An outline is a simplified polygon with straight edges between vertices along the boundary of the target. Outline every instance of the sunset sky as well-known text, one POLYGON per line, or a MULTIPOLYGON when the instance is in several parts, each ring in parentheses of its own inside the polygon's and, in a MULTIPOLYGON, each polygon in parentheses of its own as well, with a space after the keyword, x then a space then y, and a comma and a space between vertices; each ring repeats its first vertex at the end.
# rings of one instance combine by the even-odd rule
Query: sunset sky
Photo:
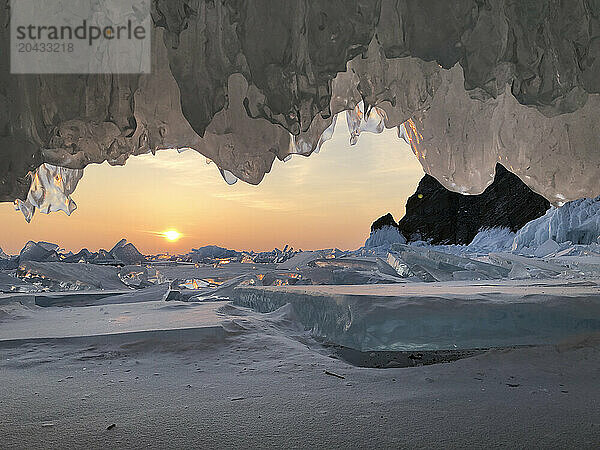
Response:
POLYGON ((325 143, 320 153, 307 157, 296 156, 286 163, 276 160, 272 169, 258 187, 239 181, 231 187, 225 183, 214 164, 207 165, 205 157, 194 151, 160 151, 156 156, 148 155, 130 158, 125 167, 111 167, 106 164, 88 166, 73 196, 79 208, 69 218, 62 212, 45 215, 37 212, 31 224, 27 224, 22 215, 9 203, 0 203, 0 247, 7 253, 16 254, 28 240, 53 242, 69 250, 110 248, 123 237, 134 243, 143 253, 183 253, 200 246, 211 244, 242 250, 269 250, 289 244, 296 248, 309 249, 326 248, 357 249, 368 236, 371 222, 390 211, 397 220, 403 215, 407 197, 413 193, 423 173, 420 165, 405 142, 398 138, 395 130, 387 130, 381 135, 362 134, 356 146, 351 147, 345 121, 339 121, 333 139, 325 143), (172 243, 156 233, 175 229, 184 236, 172 243))

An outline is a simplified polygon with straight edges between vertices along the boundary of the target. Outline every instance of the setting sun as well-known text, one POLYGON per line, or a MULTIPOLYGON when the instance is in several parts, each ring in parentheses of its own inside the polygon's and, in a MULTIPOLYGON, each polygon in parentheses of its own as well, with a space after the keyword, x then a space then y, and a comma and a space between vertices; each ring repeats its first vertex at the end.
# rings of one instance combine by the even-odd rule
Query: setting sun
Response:
POLYGON ((167 241, 174 242, 181 238, 182 234, 175 230, 169 230, 162 233, 163 236, 167 241))

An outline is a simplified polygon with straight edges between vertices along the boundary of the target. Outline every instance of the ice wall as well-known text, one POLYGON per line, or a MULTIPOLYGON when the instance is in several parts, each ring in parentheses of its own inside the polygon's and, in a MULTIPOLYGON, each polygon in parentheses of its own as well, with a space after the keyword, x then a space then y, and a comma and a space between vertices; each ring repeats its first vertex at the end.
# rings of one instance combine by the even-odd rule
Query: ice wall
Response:
POLYGON ((600 110, 600 5, 590 0, 543 0, 514 2, 509 0, 431 0, 325 0, 255 1, 153 0, 153 72, 149 75, 36 76, 10 75, 9 0, 0 1, 0 68, 0 201, 26 200, 32 181, 31 174, 43 163, 78 170, 91 163, 124 164, 129 156, 170 148, 193 148, 215 162, 230 183, 237 179, 257 185, 270 170, 275 158, 284 159, 291 153, 307 155, 316 150, 332 131, 335 114, 347 111, 354 141, 362 131, 379 131, 384 127, 399 127, 399 134, 409 142, 425 170, 451 190, 479 194, 492 181, 495 162, 501 162, 536 191, 555 203, 600 194, 600 167, 596 154, 600 133, 597 121, 600 110))
POLYGON ((559 284, 533 285, 524 283, 507 286, 489 286, 489 281, 484 285, 469 283, 446 285, 442 291, 431 284, 419 284, 418 288, 405 285, 371 288, 347 286, 341 294, 338 290, 333 292, 325 287, 260 288, 240 287, 234 290, 232 297, 234 303, 263 313, 272 312, 288 304, 292 317, 313 334, 328 342, 362 351, 406 351, 483 348, 557 343, 569 337, 598 331, 600 327, 600 303, 594 287, 569 287, 569 295, 565 295, 565 286, 559 284))
POLYGON ((527 248, 536 248, 545 244, 550 240, 559 243, 570 242, 574 244, 589 244, 600 243, 600 197, 582 199, 570 202, 559 208, 552 208, 543 216, 530 222, 517 232, 514 241, 513 250, 521 250, 527 248))

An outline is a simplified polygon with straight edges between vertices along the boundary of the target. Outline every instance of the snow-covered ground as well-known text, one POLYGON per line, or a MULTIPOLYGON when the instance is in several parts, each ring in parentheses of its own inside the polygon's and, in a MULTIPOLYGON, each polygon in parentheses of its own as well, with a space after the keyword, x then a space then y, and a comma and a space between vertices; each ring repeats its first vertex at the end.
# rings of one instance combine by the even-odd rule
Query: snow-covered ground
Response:
MULTIPOLYGON (((229 304, 175 302, 161 307, 151 301, 100 307, 30 307, 25 319, 3 317, 0 346, 0 399, 0 440, 3 448, 216 448, 304 448, 317 447, 346 448, 517 447, 538 448, 561 447, 594 448, 600 438, 600 389, 600 335, 577 337, 557 345, 493 351, 446 364, 390 369, 359 368, 332 357, 336 354, 314 341, 297 322, 289 305, 266 315, 229 304), (12 341, 5 325, 13 321, 33 328, 26 339, 12 341), (55 328, 66 327, 63 338, 35 339, 46 333, 35 331, 47 319, 55 328), (106 330, 99 336, 97 324, 119 321, 118 329, 106 330), (83 322, 77 338, 65 322, 75 319, 83 322), (181 318, 181 329, 166 330, 157 323, 165 319, 164 328, 176 327, 181 318), (148 323, 143 308, 159 320, 148 323), (136 331, 143 322, 148 332, 136 331)), ((418 365, 422 354, 417 351, 408 359, 418 365)))
MULTIPOLYGON (((568 280, 558 278, 469 282, 402 282, 393 284, 241 287, 234 296, 252 289, 284 294, 284 305, 266 314, 222 301, 186 302, 161 300, 167 291, 158 287, 109 293, 99 298, 98 291, 5 294, 0 300, 0 399, 0 440, 3 448, 85 448, 314 447, 346 448, 351 447, 565 447, 594 448, 600 438, 600 388, 600 334, 590 332, 598 318, 598 282, 588 278, 568 280), (463 321, 474 330, 487 330, 480 342, 453 341, 464 347, 502 345, 466 359, 432 351, 465 332, 451 327, 463 321), (506 348, 512 338, 522 338, 529 330, 553 343, 532 347, 506 348), (421 345, 425 336, 434 346, 380 346, 408 333, 421 345), (347 359, 348 351, 331 343, 362 349, 413 349, 409 352, 364 352, 347 359), (552 330, 552 314, 562 315, 567 328, 552 330), (339 327, 311 327, 306 317, 339 327), (384 369, 355 366, 357 359, 377 367, 382 360, 384 369), (449 363, 420 366, 427 361, 454 361, 449 363), (311 310, 310 295, 322 305, 311 310), (341 327, 352 340, 334 332, 341 327)), ((361 268, 360 259, 338 264, 361 268)), ((368 259, 366 267, 378 267, 376 262, 368 259)))
POLYGON ((111 304, 83 307, 50 307, 46 308, 32 307, 13 308, 5 313, 15 320, 3 320, 0 341, 17 340, 62 339, 93 336, 107 336, 125 333, 146 333, 156 331, 211 329, 218 328, 222 318, 217 315, 217 309, 227 302, 195 303, 150 301, 135 303, 111 304))

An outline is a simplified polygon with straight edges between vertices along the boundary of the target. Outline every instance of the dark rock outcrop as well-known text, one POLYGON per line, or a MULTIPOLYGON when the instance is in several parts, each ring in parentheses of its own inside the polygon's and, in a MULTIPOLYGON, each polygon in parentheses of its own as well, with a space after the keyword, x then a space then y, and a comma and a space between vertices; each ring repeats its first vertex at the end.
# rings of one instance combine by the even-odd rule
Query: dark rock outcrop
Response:
POLYGON ((548 200, 532 191, 515 175, 510 172, 498 163, 493 183, 481 195, 464 195, 447 190, 436 179, 429 175, 423 177, 415 193, 407 201, 406 214, 397 225, 408 241, 425 240, 435 244, 445 243, 450 244, 469 244, 480 230, 485 228, 502 227, 516 231, 530 221, 544 215, 550 206, 548 200))
POLYGON ((381 217, 372 223, 371 228, 371 233, 386 226, 390 226, 398 228, 398 225, 395 220, 391 213, 387 213, 387 214, 381 217))

